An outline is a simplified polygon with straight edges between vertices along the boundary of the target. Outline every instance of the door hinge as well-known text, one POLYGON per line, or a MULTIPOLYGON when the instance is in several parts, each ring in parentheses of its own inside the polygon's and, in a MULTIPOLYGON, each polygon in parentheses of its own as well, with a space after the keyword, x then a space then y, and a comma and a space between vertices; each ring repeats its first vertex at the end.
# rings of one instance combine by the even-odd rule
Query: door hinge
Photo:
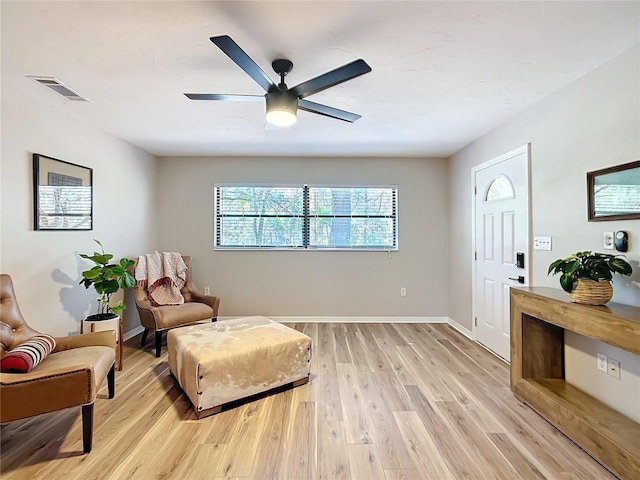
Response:
POLYGON ((477 195, 477 185, 474 185, 474 195, 477 195))
POLYGON ((478 316, 474 317, 474 326, 477 327, 477 317, 478 316))
POLYGON ((474 251, 474 260, 478 261, 477 260, 477 251, 474 251))

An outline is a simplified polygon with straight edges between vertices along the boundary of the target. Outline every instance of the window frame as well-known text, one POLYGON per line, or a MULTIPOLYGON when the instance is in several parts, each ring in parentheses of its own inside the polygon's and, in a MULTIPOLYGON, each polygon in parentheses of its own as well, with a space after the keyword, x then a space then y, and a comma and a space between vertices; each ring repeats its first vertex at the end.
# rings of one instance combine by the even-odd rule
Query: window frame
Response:
MULTIPOLYGON (((305 251, 309 252, 318 251, 356 251, 379 252, 394 252, 399 250, 399 190, 397 185, 383 184, 368 185, 358 184, 318 184, 296 183, 291 184, 279 183, 269 183, 225 182, 223 183, 214 183, 213 201, 214 205, 213 220, 213 242, 214 250, 241 251, 305 251), (393 218, 393 239, 394 245, 381 247, 355 246, 349 247, 345 246, 339 247, 329 246, 303 245, 309 242, 309 223, 312 218, 324 218, 308 213, 308 200, 305 204, 303 192, 303 214, 299 217, 303 218, 302 235, 302 245, 298 246, 222 246, 218 245, 218 234, 219 224, 221 217, 218 211, 219 206, 218 195, 219 188, 226 187, 295 188, 303 189, 328 188, 392 189, 394 198, 394 215, 381 217, 393 218)), ((364 218, 356 215, 349 218, 364 218)))

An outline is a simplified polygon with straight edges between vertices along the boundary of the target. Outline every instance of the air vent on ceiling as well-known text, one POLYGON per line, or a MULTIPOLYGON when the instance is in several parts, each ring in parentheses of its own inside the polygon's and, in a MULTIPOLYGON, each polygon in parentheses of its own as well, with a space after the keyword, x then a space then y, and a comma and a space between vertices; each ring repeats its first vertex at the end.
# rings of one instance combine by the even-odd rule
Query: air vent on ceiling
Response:
POLYGON ((90 100, 88 100, 82 97, 77 93, 61 82, 53 77, 43 77, 39 76, 25 75, 29 78, 34 80, 42 85, 47 87, 66 98, 73 101, 79 101, 86 102, 90 100))

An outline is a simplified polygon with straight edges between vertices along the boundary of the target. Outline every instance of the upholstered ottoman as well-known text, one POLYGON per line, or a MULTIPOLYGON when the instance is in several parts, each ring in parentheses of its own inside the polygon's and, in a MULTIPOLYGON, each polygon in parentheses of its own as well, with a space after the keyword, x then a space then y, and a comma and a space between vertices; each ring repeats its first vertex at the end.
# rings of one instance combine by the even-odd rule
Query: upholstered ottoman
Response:
POLYGON ((311 338, 293 329, 264 317, 256 316, 182 327, 170 330, 167 335, 168 357, 170 370, 193 404, 199 418, 219 412, 225 404, 289 384, 296 386, 307 383, 310 371, 311 338))

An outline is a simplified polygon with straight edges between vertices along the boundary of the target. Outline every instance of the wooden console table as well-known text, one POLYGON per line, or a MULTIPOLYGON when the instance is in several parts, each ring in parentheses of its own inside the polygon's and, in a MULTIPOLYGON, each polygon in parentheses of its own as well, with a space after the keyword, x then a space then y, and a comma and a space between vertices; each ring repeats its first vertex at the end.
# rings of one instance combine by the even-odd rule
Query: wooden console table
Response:
POLYGON ((640 308, 613 303, 602 306, 590 306, 572 303, 562 290, 545 287, 522 287, 511 289, 510 299, 511 311, 510 379, 511 389, 517 398, 527 404, 618 477, 625 479, 638 479, 640 470, 640 424, 625 416, 565 381, 564 354, 564 331, 568 330, 584 336, 602 341, 638 355, 640 354, 640 308))

